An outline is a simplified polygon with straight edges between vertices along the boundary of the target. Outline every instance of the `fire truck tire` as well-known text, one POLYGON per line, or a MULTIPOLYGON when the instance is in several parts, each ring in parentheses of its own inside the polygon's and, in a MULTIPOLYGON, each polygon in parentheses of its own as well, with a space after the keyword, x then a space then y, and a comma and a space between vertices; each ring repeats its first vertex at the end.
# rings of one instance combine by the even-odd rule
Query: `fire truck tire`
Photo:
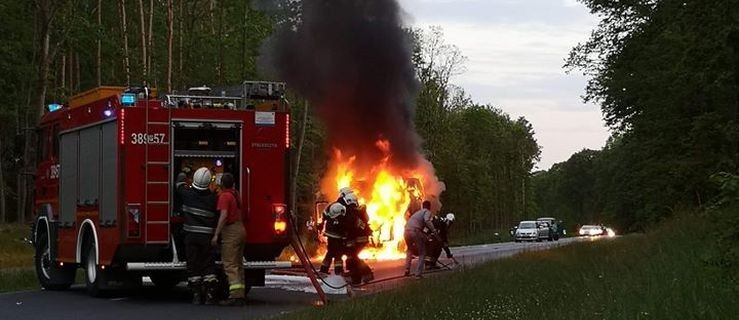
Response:
POLYGON ((87 240, 85 244, 85 254, 82 265, 85 275, 86 286, 88 294, 93 297, 102 297, 106 294, 107 281, 109 277, 109 272, 103 269, 96 263, 97 259, 97 252, 95 242, 87 240))
POLYGON ((51 252, 49 245, 48 232, 43 232, 38 238, 34 260, 37 277, 42 287, 47 290, 64 290, 70 287, 74 283, 76 271, 76 265, 66 266, 58 266, 51 258, 51 252))

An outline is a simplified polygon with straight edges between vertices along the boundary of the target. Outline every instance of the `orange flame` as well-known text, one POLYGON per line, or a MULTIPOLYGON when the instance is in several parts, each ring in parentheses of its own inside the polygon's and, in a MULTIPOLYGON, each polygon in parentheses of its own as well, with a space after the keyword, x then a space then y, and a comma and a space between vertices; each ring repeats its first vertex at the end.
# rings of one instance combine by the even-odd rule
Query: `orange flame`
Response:
MULTIPOLYGON (((355 156, 345 158, 341 150, 334 150, 334 155, 329 164, 329 170, 322 183, 322 191, 325 195, 338 196, 338 190, 345 187, 351 187, 358 196, 360 204, 366 206, 370 226, 373 231, 371 244, 360 254, 360 258, 382 260, 399 259, 405 257, 405 244, 403 238, 404 228, 406 221, 406 214, 420 208, 420 203, 424 198, 422 183, 432 182, 436 184, 440 184, 433 175, 430 163, 424 160, 424 165, 415 170, 403 170, 391 167, 388 163, 391 156, 390 151, 390 142, 386 140, 378 140, 374 145, 384 153, 385 157, 371 168, 358 168, 355 164, 355 156)), ((441 189, 437 185, 434 189, 441 189)))

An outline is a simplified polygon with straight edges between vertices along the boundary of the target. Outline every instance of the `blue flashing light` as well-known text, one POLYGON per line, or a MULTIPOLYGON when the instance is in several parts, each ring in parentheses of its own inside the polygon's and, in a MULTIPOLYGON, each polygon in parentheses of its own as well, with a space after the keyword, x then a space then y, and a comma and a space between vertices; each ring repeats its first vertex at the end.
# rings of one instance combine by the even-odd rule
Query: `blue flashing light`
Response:
POLYGON ((121 104, 125 106, 132 106, 135 104, 136 100, 136 94, 130 93, 123 93, 121 96, 121 104))
POLYGON ((106 117, 110 117, 113 113, 113 111, 109 109, 108 109, 103 112, 106 117))
POLYGON ((49 112, 54 112, 62 108, 62 105, 54 103, 55 104, 51 104, 47 105, 47 108, 49 112))

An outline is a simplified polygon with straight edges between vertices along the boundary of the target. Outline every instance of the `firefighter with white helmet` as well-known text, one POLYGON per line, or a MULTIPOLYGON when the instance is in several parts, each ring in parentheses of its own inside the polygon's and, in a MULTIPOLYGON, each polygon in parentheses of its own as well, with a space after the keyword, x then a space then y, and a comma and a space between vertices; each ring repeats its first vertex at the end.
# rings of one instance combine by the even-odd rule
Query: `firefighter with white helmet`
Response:
POLYGON ((443 217, 436 216, 431 220, 437 232, 438 237, 431 237, 427 243, 427 250, 428 254, 426 257, 426 266, 430 269, 435 269, 439 268, 437 264, 439 258, 441 254, 442 249, 444 250, 448 259, 454 259, 448 244, 448 236, 449 230, 455 219, 455 215, 452 213, 448 213, 443 217))
POLYGON ((324 234, 327 238, 328 243, 327 247, 327 251, 322 262, 320 269, 320 273, 328 274, 333 260, 334 270, 336 275, 343 275, 343 263, 342 258, 344 243, 346 236, 344 229, 344 218, 346 214, 346 206, 339 202, 335 202, 326 208, 323 214, 323 224, 325 228, 324 234))
POLYGON ((211 240, 214 234, 217 221, 216 205, 218 196, 208 188, 212 179, 212 175, 209 169, 201 166, 193 175, 191 188, 178 188, 177 192, 181 202, 180 210, 184 216, 184 224, 187 267, 188 285, 193 294, 193 304, 216 304, 218 285, 214 253, 214 248, 211 244, 211 240))
POLYGON ((372 231, 369 225, 369 217, 365 206, 359 206, 357 198, 354 194, 350 194, 344 199, 348 204, 347 208, 346 225, 346 231, 347 237, 346 244, 347 266, 350 271, 352 284, 356 284, 366 283, 375 279, 371 268, 359 257, 359 253, 369 244, 369 239, 372 234, 372 231))

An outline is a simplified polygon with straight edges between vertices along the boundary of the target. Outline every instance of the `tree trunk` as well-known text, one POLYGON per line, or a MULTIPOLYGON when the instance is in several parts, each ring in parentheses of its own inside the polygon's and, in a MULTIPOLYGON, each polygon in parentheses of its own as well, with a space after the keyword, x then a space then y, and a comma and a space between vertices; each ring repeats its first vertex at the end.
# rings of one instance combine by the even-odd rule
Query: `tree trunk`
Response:
POLYGON ((120 0, 119 6, 121 19, 121 26, 123 38, 124 54, 123 60, 125 73, 126 82, 126 86, 130 86, 130 64, 128 44, 127 21, 126 13, 125 0, 120 0))
POLYGON ((141 47, 142 53, 141 57, 142 71, 142 76, 144 81, 148 79, 147 58, 147 48, 146 33, 145 12, 143 0, 139 0, 140 25, 141 47))
POLYGON ((148 24, 147 45, 146 68, 149 73, 153 73, 151 65, 152 65, 152 61, 153 51, 154 47, 152 43, 152 35, 154 7, 154 0, 150 0, 149 7, 149 19, 148 24))
POLYGON ((66 61, 67 63, 66 53, 62 53, 60 61, 61 65, 60 71, 61 69, 61 76, 60 74, 61 82, 61 89, 65 89, 66 87, 67 82, 66 73, 66 61))
POLYGON ((97 23, 98 27, 97 42, 96 65, 96 84, 98 87, 102 85, 101 77, 102 79, 101 72, 102 46, 102 27, 103 29, 102 22, 102 0, 97 0, 97 23))
POLYGON ((173 41, 174 15, 173 0, 167 0, 167 63, 166 84, 167 92, 170 93, 172 92, 172 69, 173 47, 173 41))
MULTIPOLYGON (((5 183, 3 171, 3 163, 4 162, 0 161, 0 223, 6 223, 6 198, 5 183)), ((2 150, 2 143, 3 135, 0 135, 0 150, 2 150)))
POLYGON ((184 32, 183 31, 183 27, 184 9, 183 4, 184 0, 179 0, 178 29, 178 36, 179 40, 178 51, 178 65, 177 86, 178 88, 183 86, 183 36, 184 32))
POLYGON ((243 3, 243 12, 241 48, 241 58, 242 58, 240 63, 241 67, 241 79, 242 81, 246 79, 246 67, 247 55, 246 51, 247 47, 247 24, 248 18, 249 2, 245 1, 243 3))
POLYGON ((74 54, 75 62, 74 66, 75 68, 75 80, 74 93, 80 92, 81 86, 81 81, 80 60, 79 53, 77 50, 74 54))
POLYGON ((223 85, 225 81, 224 78, 224 46, 223 42, 224 34, 223 36, 224 20, 224 9, 225 5, 221 4, 219 14, 218 39, 218 54, 217 73, 217 77, 219 85, 223 85))

